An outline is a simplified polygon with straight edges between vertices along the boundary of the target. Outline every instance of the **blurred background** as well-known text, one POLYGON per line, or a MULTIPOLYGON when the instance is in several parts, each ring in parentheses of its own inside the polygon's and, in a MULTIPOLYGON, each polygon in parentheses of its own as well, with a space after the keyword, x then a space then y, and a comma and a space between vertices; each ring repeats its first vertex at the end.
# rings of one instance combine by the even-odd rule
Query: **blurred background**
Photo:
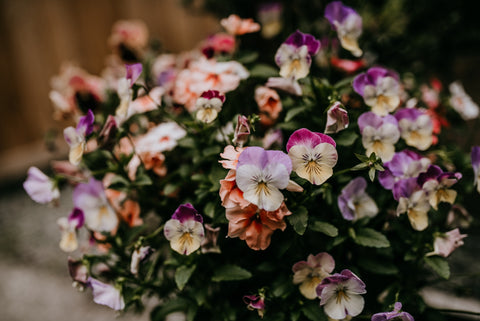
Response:
MULTIPOLYGON (((75 63, 91 74, 98 75, 105 66, 105 60, 110 51, 107 41, 114 23, 122 19, 141 19, 147 24, 151 38, 160 42, 163 50, 175 53, 190 49, 209 35, 222 30, 218 19, 233 13, 256 19, 259 7, 268 1, 245 0, 15 0, 0 0, 0 162, 0 308, 0 320, 114 320, 116 316, 110 309, 91 303, 91 297, 72 289, 66 266, 66 256, 57 246, 59 235, 55 219, 68 213, 72 207, 69 190, 64 193, 59 207, 50 208, 33 203, 22 190, 21 184, 25 178, 28 167, 33 165, 46 169, 50 160, 65 159, 67 151, 61 133, 66 124, 52 120, 53 108, 48 96, 50 89, 50 79, 58 73, 63 62, 68 61, 75 63)), ((393 69, 400 68, 407 69, 425 78, 436 77, 449 82, 460 80, 475 102, 480 103, 480 25, 474 1, 352 0, 344 3, 358 9, 364 20, 365 42, 370 44, 368 49, 378 54, 377 62, 393 69)), ((283 1, 285 29, 274 41, 281 43, 294 25, 304 32, 315 32, 323 27, 317 23, 322 16, 326 1, 305 0, 283 1)), ((466 241, 466 245, 454 253, 456 265, 451 268, 458 273, 475 270, 479 263, 476 254, 480 249, 480 236, 474 231, 466 241)), ((464 300, 457 303, 449 296, 442 298, 437 295, 436 303, 447 307, 452 304, 480 312, 479 292, 472 288, 460 293, 453 293, 464 300)), ((121 316, 123 320, 148 320, 148 315, 138 316, 121 316)), ((468 123, 465 130, 476 133, 476 123, 468 123)), ((478 287, 479 279, 478 275, 470 282, 478 287)), ((479 213, 471 213, 479 220, 479 213)), ((478 134, 475 144, 480 144, 478 134)))

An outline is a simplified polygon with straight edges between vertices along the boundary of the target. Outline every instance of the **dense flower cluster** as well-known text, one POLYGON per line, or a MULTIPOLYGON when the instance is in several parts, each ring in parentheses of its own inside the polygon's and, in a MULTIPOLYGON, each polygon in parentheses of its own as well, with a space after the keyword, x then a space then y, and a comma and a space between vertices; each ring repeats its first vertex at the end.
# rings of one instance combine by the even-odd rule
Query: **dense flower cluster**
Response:
POLYGON ((66 143, 70 146, 69 161, 54 163, 52 179, 36 168, 30 168, 24 187, 33 200, 42 204, 59 200, 61 182, 73 185, 73 212, 59 219, 61 249, 79 259, 69 258, 70 273, 77 287, 92 289, 94 301, 117 310, 143 307, 143 296, 158 296, 160 303, 151 313, 152 320, 163 320, 169 313, 181 311, 191 320, 250 320, 259 316, 267 320, 347 320, 360 315, 373 321, 397 319, 413 321, 412 314, 420 321, 426 312, 418 291, 426 281, 449 277, 447 258, 467 237, 459 232, 472 222, 467 210, 460 204, 480 190, 480 147, 472 145, 471 154, 443 143, 447 117, 458 124, 478 118, 478 107, 456 81, 445 93, 439 80, 416 84, 398 72, 362 59, 362 17, 353 9, 336 0, 326 5, 324 16, 334 35, 305 33, 298 30, 284 30, 275 5, 260 8, 261 23, 231 15, 219 23, 226 30, 213 35, 191 51, 175 54, 158 52, 148 46, 148 30, 140 21, 121 21, 114 25, 109 42, 112 52, 102 76, 92 76, 77 66, 66 65, 52 81, 51 99, 55 109, 54 117, 74 123, 63 131, 66 143), (268 58, 253 49, 242 47, 245 37, 276 38, 282 31, 286 36, 268 58), (402 304, 412 313, 401 312, 402 304), (340 41, 340 48, 328 45, 340 41))

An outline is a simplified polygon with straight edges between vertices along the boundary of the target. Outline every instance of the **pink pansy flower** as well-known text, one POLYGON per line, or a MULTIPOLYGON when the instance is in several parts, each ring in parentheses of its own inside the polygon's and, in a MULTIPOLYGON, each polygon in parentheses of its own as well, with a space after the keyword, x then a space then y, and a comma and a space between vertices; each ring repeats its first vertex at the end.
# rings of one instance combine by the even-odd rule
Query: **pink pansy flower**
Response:
POLYGON ((237 120, 237 122, 234 133, 234 137, 232 141, 232 143, 240 147, 244 147, 243 146, 246 142, 247 141, 250 134, 250 125, 249 121, 247 117, 243 115, 238 115, 237 120))
POLYGON ((439 236, 436 236, 434 240, 434 251, 426 255, 438 255, 446 258, 456 249, 464 244, 463 239, 468 236, 465 234, 460 234, 459 228, 457 228, 439 236))
POLYGON ((86 141, 86 137, 93 132, 94 114, 90 109, 85 116, 81 117, 78 123, 76 128, 70 126, 64 129, 64 136, 65 140, 70 147, 69 156, 69 161, 74 165, 78 165, 82 158, 83 154, 85 150, 86 141))
POLYGON ((358 40, 362 33, 362 19, 356 11, 349 7, 344 5, 339 0, 328 3, 325 9, 325 16, 329 21, 332 27, 336 31, 342 47, 351 52, 354 56, 358 57, 362 55, 362 51, 359 47, 358 40))
POLYGON ((474 119, 478 117, 480 108, 465 91, 463 85, 457 81, 449 85, 449 89, 451 94, 450 103, 453 108, 457 111, 464 120, 469 120, 474 119))
POLYGON ((196 118, 200 121, 206 123, 211 123, 216 119, 218 114, 222 108, 223 104, 225 101, 225 96, 221 94, 215 90, 209 90, 204 92, 203 92, 196 102, 196 118))
POLYGON ((241 35, 256 32, 260 30, 260 25, 254 22, 252 18, 246 19, 241 19, 238 15, 232 14, 227 18, 221 19, 220 23, 230 35, 241 35))
POLYGON ((294 264, 291 270, 294 272, 293 281, 294 284, 300 284, 299 289, 302 295, 308 299, 312 300, 317 298, 316 288, 322 281, 326 277, 328 277, 335 267, 335 262, 332 256, 327 253, 323 252, 315 255, 310 254, 306 261, 301 261, 294 264))
POLYGON ((357 220, 364 217, 372 217, 378 214, 378 208, 375 202, 366 192, 367 182, 363 177, 357 177, 349 182, 342 190, 338 198, 338 205, 343 217, 347 220, 357 220))
POLYGON ((236 184, 243 193, 244 199, 267 211, 275 211, 280 207, 283 201, 284 197, 280 190, 286 188, 289 183, 290 174, 292 170, 292 163, 289 157, 284 153, 280 151, 266 151, 260 147, 246 147, 239 156, 236 171, 236 184))
POLYGON ((297 30, 286 39, 284 43, 280 46, 275 55, 275 62, 280 68, 280 76, 284 78, 292 78, 296 80, 307 76, 311 65, 312 57, 317 54, 320 48, 320 42, 311 35, 309 34, 305 34, 297 30))
POLYGON ((239 206, 243 209, 251 203, 243 198, 243 193, 238 187, 236 183, 236 170, 231 169, 223 180, 220 180, 220 187, 219 194, 222 202, 222 206, 226 208, 233 208, 239 206))
POLYGON ((349 119, 347 111, 345 110, 340 102, 335 102, 328 110, 327 114, 327 118, 326 127, 324 133, 327 134, 337 133, 342 130, 348 127, 349 123, 349 119))
POLYGON ((430 210, 430 206, 428 196, 426 192, 418 186, 416 179, 406 179, 398 182, 399 198, 398 205, 396 211, 397 216, 398 216, 406 212, 413 229, 420 231, 425 230, 428 226, 428 211, 430 210))
POLYGON ((279 2, 272 2, 268 3, 263 3, 259 4, 259 8, 257 13, 259 21, 262 27, 261 32, 262 37, 269 39, 279 34, 283 26, 282 18, 283 8, 282 4, 279 2))
POLYGON ((373 152, 385 162, 391 161, 395 153, 395 145, 398 141, 400 137, 400 132, 396 118, 391 115, 379 116, 372 112, 365 112, 358 119, 358 124, 362 137, 362 143, 366 151, 366 155, 368 156, 373 152))
POLYGON ((328 178, 332 176, 333 172, 332 168, 336 165, 338 157, 335 141, 330 137, 324 134, 312 132, 307 129, 303 128, 294 132, 290 137, 287 143, 286 148, 289 156, 292 161, 293 169, 299 176, 307 180, 311 183, 317 185, 323 184, 328 178))
POLYGON ((371 321, 386 321, 390 320, 407 321, 414 321, 414 319, 408 312, 402 311, 401 313, 402 305, 400 302, 396 302, 394 306, 394 311, 390 312, 377 313, 372 316, 371 321))
POLYGON ((426 172, 419 175, 417 183, 425 190, 428 196, 430 204, 437 211, 439 202, 445 202, 453 204, 456 198, 457 194, 455 190, 449 188, 456 183, 463 175, 460 173, 443 172, 441 168, 435 165, 431 165, 426 172))
POLYGON ((276 91, 265 86, 260 86, 255 89, 255 93, 254 97, 257 104, 259 108, 260 113, 260 123, 265 126, 270 126, 274 124, 283 108, 282 103, 278 94, 276 91))
POLYGON ((146 47, 147 47, 149 38, 148 29, 143 21, 139 20, 120 20, 113 25, 112 32, 108 41, 109 44, 117 55, 124 61, 129 62, 134 62, 139 61, 142 57, 146 47))
POLYGON ((283 202, 278 209, 272 211, 268 211, 261 209, 255 205, 251 204, 244 208, 239 206, 226 209, 226 217, 229 222, 228 229, 228 236, 233 238, 238 237, 242 240, 245 240, 248 246, 254 250, 265 250, 270 244, 272 235, 275 230, 279 229, 283 231, 287 227, 284 217, 292 214, 291 213, 283 202))
POLYGON ((404 139, 407 145, 412 146, 422 151, 428 149, 432 144, 433 124, 430 116, 423 110, 415 108, 402 108, 395 113, 395 118, 397 119, 400 130, 401 137, 404 139))
POLYGON ((478 193, 480 193, 480 146, 473 146, 471 150, 471 163, 474 173, 474 184, 477 188, 478 193))
POLYGON ((218 162, 222 164, 223 168, 230 169, 236 169, 238 163, 238 159, 240 155, 245 148, 239 147, 235 147, 231 145, 227 145, 224 149, 223 153, 220 153, 220 156, 224 159, 218 162))
POLYGON ((125 303, 120 291, 118 288, 112 285, 104 283, 96 279, 89 277, 87 282, 88 286, 92 288, 94 302, 98 304, 107 306, 117 311, 125 309, 125 303))
POLYGON ((354 317, 360 314, 364 307, 364 299, 361 295, 366 293, 365 285, 354 273, 347 269, 344 269, 341 273, 337 273, 331 276, 326 277, 316 289, 317 294, 321 299, 320 304, 324 309, 325 313, 331 318, 336 319, 343 319, 348 316, 354 317))
POLYGON ((28 170, 28 176, 23 185, 24 188, 28 195, 36 202, 41 204, 45 204, 53 202, 59 199, 60 193, 56 182, 46 175, 36 167, 30 167, 28 170))
POLYGON ((209 36, 204 42, 201 49, 202 52, 206 58, 211 58, 218 54, 230 54, 234 52, 236 43, 235 37, 229 34, 222 33, 218 33, 209 36))
POLYGON ((133 275, 137 275, 139 271, 140 263, 146 259, 153 251, 153 249, 149 246, 141 246, 139 247, 134 249, 132 253, 130 267, 130 271, 133 275))
POLYGON ((400 90, 399 77, 395 72, 379 67, 372 67, 365 72, 356 76, 353 82, 353 87, 356 92, 363 97, 366 104, 372 108, 372 112, 380 116, 384 116, 396 109, 400 103, 400 90))
POLYGON ((367 61, 364 59, 355 60, 343 59, 334 56, 330 58, 330 64, 337 69, 342 71, 348 74, 352 74, 359 70, 367 66, 367 61))
POLYGON ((66 252, 72 252, 78 248, 77 234, 77 230, 83 226, 84 222, 84 216, 83 211, 77 208, 74 208, 71 214, 67 217, 62 217, 57 220, 57 224, 58 224, 60 228, 62 233, 61 240, 59 245, 62 250, 66 252))
POLYGON ((170 245, 173 250, 184 255, 189 255, 200 248, 202 242, 205 234, 203 224, 203 219, 202 217, 191 204, 187 203, 179 206, 169 220, 165 223, 164 232, 166 239, 170 241, 170 245))
POLYGON ((243 298, 244 303, 247 304, 247 309, 252 310, 257 310, 258 314, 262 319, 265 311, 265 299, 264 295, 260 294, 261 295, 245 295, 243 298))
POLYGON ((109 231, 114 231, 117 227, 119 221, 117 215, 109 203, 104 188, 103 183, 93 178, 91 178, 88 183, 81 183, 76 186, 73 192, 73 202, 75 207, 83 211, 85 219, 85 224, 88 229, 98 232, 109 231))
POLYGON ((144 135, 136 139, 135 144, 135 149, 138 154, 149 153, 154 153, 168 151, 173 150, 177 145, 177 141, 182 138, 186 135, 186 131, 175 122, 166 122, 158 125, 152 128, 144 135))

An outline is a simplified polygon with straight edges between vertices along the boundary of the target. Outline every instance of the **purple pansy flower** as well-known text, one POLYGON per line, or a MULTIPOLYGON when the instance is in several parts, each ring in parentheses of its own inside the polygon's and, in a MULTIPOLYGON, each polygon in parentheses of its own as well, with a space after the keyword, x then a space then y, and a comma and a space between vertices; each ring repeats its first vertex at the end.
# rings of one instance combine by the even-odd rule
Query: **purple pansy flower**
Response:
POLYGON ((391 115, 379 116, 372 112, 365 112, 358 119, 358 124, 362 137, 362 143, 366 151, 366 155, 368 156, 373 152, 385 162, 390 161, 395 153, 395 145, 400 137, 400 132, 398 128, 398 123, 395 117, 391 115))
POLYGON ((170 241, 170 245, 173 250, 184 255, 188 255, 200 248, 202 242, 205 234, 203 224, 203 219, 190 202, 179 206, 169 220, 165 223, 164 232, 166 239, 170 241))
POLYGON ((260 294, 258 295, 245 295, 243 298, 244 303, 247 304, 247 308, 250 310, 257 310, 259 317, 263 317, 265 310, 265 299, 264 295, 260 294))
POLYGON ((325 252, 323 252, 316 255, 309 254, 306 261, 299 261, 293 265, 292 270, 294 272, 293 281, 294 284, 300 284, 299 289, 302 295, 308 299, 312 300, 317 298, 316 288, 322 281, 326 277, 328 277, 335 267, 335 262, 332 256, 325 252))
POLYGON ((397 108, 400 102, 400 87, 398 75, 394 72, 381 67, 372 67, 365 72, 356 76, 353 82, 353 87, 356 92, 363 97, 366 104, 372 108, 372 112, 380 116, 384 116, 393 111, 397 108))
POLYGON ((366 294, 365 285, 354 273, 347 269, 344 269, 341 273, 337 273, 331 276, 324 278, 320 285, 316 288, 317 294, 321 298, 320 305, 324 307, 324 311, 330 318, 337 319, 343 319, 347 316, 357 316, 362 312, 364 305, 364 299, 360 294, 366 294))
POLYGON ((336 149, 336 142, 329 136, 324 134, 312 132, 307 129, 303 128, 293 132, 287 143, 286 148, 288 154, 292 161, 294 171, 301 177, 307 180, 311 183, 317 185, 323 184, 333 173, 333 167, 337 164, 338 155, 336 149))
POLYGON ((317 54, 320 48, 320 42, 313 36, 309 34, 305 34, 297 30, 287 38, 285 42, 280 46, 275 55, 275 62, 280 68, 280 75, 284 78, 300 79, 307 76, 311 65, 312 57, 317 54))
POLYGON ((78 165, 82 158, 84 150, 85 150, 86 136, 90 135, 93 131, 94 115, 92 111, 88 110, 87 114, 80 118, 76 128, 70 126, 64 129, 64 136, 65 140, 70 147, 69 158, 70 163, 74 165, 78 165))
POLYGON ((478 193, 480 193, 480 146, 473 146, 471 150, 471 162, 474 173, 474 184, 477 188, 478 193))
POLYGON ((451 204, 455 201, 457 194, 456 190, 449 189, 452 185, 456 183, 462 177, 461 173, 444 172, 441 168, 435 165, 430 165, 428 169, 425 173, 420 174, 417 181, 418 185, 422 187, 426 192, 429 198, 430 205, 436 210, 438 209, 438 204, 441 202, 446 202, 451 204))
POLYGON ((338 198, 338 205, 343 217, 347 220, 356 220, 365 217, 374 217, 378 212, 378 208, 375 202, 366 192, 367 182, 363 177, 357 177, 351 181, 343 188, 339 197, 338 198))
POLYGON ((406 213, 413 229, 420 231, 425 230, 428 225, 428 212, 430 208, 429 200, 427 194, 417 183, 417 179, 413 178, 408 179, 404 179, 397 182, 396 186, 398 201, 398 205, 396 211, 397 216, 406 213))
POLYGON ((221 109, 225 100, 225 95, 221 94, 216 90, 210 90, 203 92, 196 102, 196 118, 200 121, 206 123, 210 123, 217 118, 217 116, 221 109))
POLYGON ((125 303, 122 295, 119 289, 112 285, 104 283, 89 276, 87 284, 92 288, 94 302, 101 305, 105 305, 115 310, 123 310, 125 307, 125 303))
POLYGON ((74 206, 82 210, 85 217, 85 225, 90 229, 98 232, 114 230, 118 224, 118 216, 108 202, 102 182, 91 178, 88 183, 81 183, 76 186, 73 192, 73 198, 74 206))
POLYGON ((248 147, 243 150, 239 157, 236 169, 236 182, 238 187, 243 193, 244 199, 267 211, 275 211, 280 207, 283 201, 284 197, 280 190, 286 188, 289 183, 290 174, 292 170, 292 163, 288 155, 280 151, 275 151, 271 150, 267 151, 260 147, 248 147))
POLYGON ((28 195, 36 202, 42 204, 46 204, 54 201, 58 199, 60 195, 56 182, 46 175, 36 167, 30 167, 28 170, 28 176, 23 185, 24 188, 28 195))
POLYGON ((387 312, 377 313, 372 316, 371 321, 386 321, 390 320, 409 321, 414 321, 414 319, 408 312, 404 312, 404 311, 400 312, 402 308, 402 304, 400 302, 396 302, 394 306, 394 310, 391 312, 387 312))
POLYGON ((349 123, 349 119, 347 111, 345 110, 340 102, 335 102, 329 109, 327 113, 327 118, 326 127, 324 133, 329 134, 336 133, 348 127, 349 123))
POLYGON ((423 110, 415 108, 402 108, 395 113, 395 118, 398 120, 401 136, 405 141, 407 145, 412 146, 420 150, 425 150, 429 148, 433 141, 433 124, 429 115, 423 110))
POLYGON ((358 43, 358 39, 362 33, 362 19, 356 11, 350 7, 344 5, 339 0, 328 3, 325 9, 325 16, 331 24, 333 29, 337 31, 337 35, 343 48, 351 52, 354 56, 358 57, 362 55, 362 51, 359 47, 358 43))

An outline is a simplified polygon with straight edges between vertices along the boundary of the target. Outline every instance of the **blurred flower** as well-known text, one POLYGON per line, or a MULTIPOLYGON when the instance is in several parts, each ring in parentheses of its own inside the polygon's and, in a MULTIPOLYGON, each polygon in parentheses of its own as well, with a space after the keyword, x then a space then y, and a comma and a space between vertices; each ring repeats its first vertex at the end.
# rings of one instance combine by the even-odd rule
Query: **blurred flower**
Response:
POLYGON ((133 275, 137 275, 139 271, 139 267, 141 262, 145 260, 153 251, 153 249, 149 246, 141 246, 139 247, 134 249, 132 253, 130 267, 130 271, 133 275))
POLYGON ((139 20, 120 20, 113 25, 111 34, 108 42, 115 54, 117 54, 124 62, 136 62, 141 60, 149 39, 148 29, 143 21, 139 20))
POLYGON ((74 260, 73 258, 69 257, 68 258, 68 267, 69 273, 73 281, 73 285, 80 290, 83 290, 86 285, 87 285, 88 279, 88 270, 87 266, 85 266, 81 260, 74 260))
POLYGON ((270 126, 274 124, 282 110, 282 103, 278 94, 276 91, 265 86, 260 86, 255 89, 255 95, 254 97, 259 107, 260 113, 260 123, 265 126, 270 126))
POLYGON ((375 202, 366 192, 367 182, 363 177, 357 177, 349 182, 342 190, 340 195, 338 198, 338 206, 345 220, 357 220, 366 217, 373 217, 379 212, 378 208, 375 202))
POLYGON ((450 227, 457 227, 466 228, 470 227, 471 224, 473 220, 473 218, 470 214, 464 207, 460 205, 455 204, 451 206, 451 207, 447 217, 447 226, 450 227))
POLYGON ((463 86, 460 82, 456 81, 449 85, 449 89, 451 94, 450 101, 451 106, 457 111, 464 120, 469 120, 477 118, 479 114, 479 107, 471 98, 465 91, 463 86))
POLYGON ((244 303, 247 304, 247 308, 250 310, 257 310, 258 314, 262 319, 265 311, 265 300, 264 295, 260 294, 261 295, 245 295, 243 298, 244 303))
POLYGON ((271 2, 269 3, 261 3, 257 13, 258 19, 261 25, 261 33, 262 37, 269 39, 274 37, 279 34, 283 26, 282 18, 283 8, 282 4, 279 2, 271 2))
POLYGON ((315 255, 308 255, 307 260, 298 262, 293 265, 292 270, 294 272, 293 281, 294 284, 300 284, 299 289, 302 295, 308 299, 312 300, 317 298, 316 288, 322 281, 326 277, 330 276, 330 273, 334 270, 335 262, 332 256, 325 252, 315 255))
POLYGON ((239 157, 236 172, 236 184, 243 193, 244 199, 267 211, 275 211, 280 207, 283 201, 284 197, 280 190, 288 186, 290 174, 292 170, 292 163, 289 157, 281 151, 266 151, 260 147, 248 147, 243 150, 239 157))
POLYGON ((185 255, 189 255, 200 247, 204 237, 203 218, 190 203, 186 203, 179 206, 169 220, 165 223, 164 232, 165 237, 170 243, 171 248, 178 253, 185 255))
POLYGON ((426 192, 428 196, 430 204, 435 210, 438 210, 438 204, 441 202, 446 202, 450 204, 453 204, 456 198, 457 194, 456 190, 449 189, 452 185, 456 183, 463 175, 460 173, 443 172, 441 168, 435 165, 430 165, 426 173, 421 173, 418 178, 418 185, 422 187, 426 192))
POLYGON ((402 304, 400 302, 396 302, 394 306, 394 311, 390 312, 377 313, 372 316, 371 321, 387 321, 389 320, 414 321, 414 318, 407 312, 400 312, 402 308, 402 304))
POLYGON ((23 185, 24 189, 31 198, 34 201, 41 204, 45 204, 53 202, 59 199, 60 195, 60 192, 57 185, 55 181, 46 175, 36 167, 30 167, 28 170, 28 176, 23 185))
POLYGON ((223 104, 225 100, 225 96, 221 94, 215 90, 210 90, 203 92, 196 102, 196 119, 205 123, 211 123, 216 119, 218 114, 222 108, 223 104))
POLYGON ((136 63, 134 64, 127 64, 125 65, 126 71, 126 78, 128 81, 130 89, 135 83, 138 79, 142 73, 143 67, 141 63, 136 63))
POLYGON ((362 33, 362 19, 356 11, 349 7, 344 5, 339 0, 328 3, 325 9, 325 16, 331 24, 333 29, 337 31, 338 37, 343 48, 351 52, 354 56, 358 57, 362 55, 362 51, 359 47, 358 43, 358 39, 362 33))
POLYGON ((241 35, 256 32, 260 30, 260 25, 254 22, 252 18, 246 19, 241 19, 238 15, 232 14, 227 18, 221 19, 220 23, 230 35, 241 35))
POLYGON ((422 231, 426 229, 428 225, 428 212, 430 208, 429 200, 426 192, 418 186, 416 179, 406 179, 398 182, 398 198, 399 196, 398 205, 396 211, 397 216, 406 212, 413 229, 418 231, 422 231))
POLYGON ((210 224, 205 224, 205 230, 206 232, 205 237, 201 245, 201 249, 202 253, 221 253, 220 248, 217 244, 217 242, 220 230, 220 227, 213 228, 210 224))
POLYGON ((57 224, 58 224, 61 230, 62 234, 60 244, 59 244, 61 249, 66 252, 71 252, 77 249, 78 247, 77 235, 76 234, 78 229, 82 227, 84 223, 84 216, 83 211, 77 208, 74 208, 71 214, 67 217, 62 217, 57 220, 57 224))
POLYGON ((100 146, 104 148, 111 148, 115 143, 116 133, 118 132, 118 128, 117 123, 114 116, 110 115, 108 115, 104 125, 100 132, 99 131, 98 137, 97 139, 100 146))
POLYGON ((339 102, 335 102, 328 110, 327 114, 327 118, 326 127, 324 133, 327 134, 337 133, 342 130, 348 127, 349 123, 349 119, 347 111, 343 108, 343 105, 339 102))
POLYGON ((234 137, 232 141, 232 143, 240 147, 242 147, 246 141, 247 141, 250 134, 250 126, 249 121, 247 117, 243 115, 238 115, 237 119, 237 123, 235 128, 234 137))
POLYGON ((366 67, 367 63, 365 59, 355 60, 341 59, 337 57, 331 57, 330 60, 330 64, 334 67, 349 74, 355 73, 357 71, 362 68, 366 67))
POLYGON ((455 229, 440 235, 436 236, 434 240, 434 251, 427 254, 428 255, 438 255, 446 258, 456 249, 464 244, 463 239, 468 236, 465 234, 461 234, 458 228, 455 229))
POLYGON ((395 117, 391 115, 379 116, 372 112, 365 112, 358 119, 358 124, 362 137, 362 143, 366 151, 366 155, 368 156, 374 153, 381 158, 384 163, 391 160, 395 153, 395 145, 400 137, 400 132, 398 127, 398 123, 395 117))
POLYGON ((265 149, 269 149, 273 146, 275 145, 282 146, 283 144, 283 135, 281 130, 279 129, 269 129, 264 136, 263 140, 262 141, 262 147, 265 149))
POLYGON ((372 112, 380 116, 384 116, 396 109, 400 103, 400 92, 399 77, 395 72, 379 67, 372 67, 365 72, 356 76, 353 82, 353 87, 356 92, 363 97, 366 104, 372 108, 372 112))
POLYGON ((106 189, 105 192, 107 198, 109 202, 113 208, 119 215, 121 219, 127 223, 127 225, 131 227, 135 226, 139 226, 143 224, 143 220, 140 216, 141 209, 139 203, 131 199, 129 199, 126 193, 118 190, 112 189, 106 189))
POLYGON ((208 37, 204 42, 201 49, 205 57, 209 59, 219 54, 230 54, 234 52, 236 43, 235 37, 229 34, 221 33, 217 33, 208 37))
POLYGON ((278 89, 294 95, 301 96, 302 94, 302 89, 299 84, 297 80, 293 77, 289 78, 277 77, 269 77, 266 84, 264 85, 267 87, 278 89))
POLYGON ((98 304, 107 306, 115 310, 123 310, 125 307, 125 303, 122 295, 121 294, 120 290, 112 285, 106 284, 96 279, 89 277, 87 283, 92 289, 94 302, 98 304))
POLYGON ((89 110, 86 116, 81 117, 78 123, 76 128, 70 126, 64 129, 64 132, 63 132, 65 140, 70 147, 69 156, 69 161, 74 165, 78 165, 82 158, 85 148, 86 140, 86 136, 92 133, 93 129, 94 117, 93 111, 89 110))
POLYGON ((286 148, 288 154, 292 161, 293 169, 299 176, 307 180, 311 183, 317 185, 323 184, 333 173, 332 168, 336 165, 338 156, 335 142, 332 138, 324 134, 312 132, 307 129, 303 128, 295 131, 290 137, 287 143, 286 148))
POLYGON ((319 305, 324 306, 324 311, 330 318, 337 319, 342 319, 349 315, 354 317, 358 315, 362 312, 364 305, 364 300, 361 294, 366 294, 365 285, 354 273, 347 269, 344 269, 341 273, 337 273, 328 277, 324 278, 320 285, 318 285, 316 291, 321 300, 319 305))
POLYGON ((474 184, 477 188, 478 193, 480 193, 480 146, 473 146, 471 150, 471 163, 474 173, 474 184))
POLYGON ((187 134, 185 130, 176 123, 174 122, 164 122, 150 129, 146 134, 139 137, 135 139, 135 150, 138 154, 149 153, 154 153, 168 151, 173 150, 177 145, 177 141, 182 138, 187 134))
POLYGON ((432 143, 433 125, 430 117, 424 110, 415 108, 402 108, 395 113, 395 118, 397 119, 400 130, 401 137, 404 139, 407 145, 412 146, 420 150, 425 150, 429 148, 432 143))

